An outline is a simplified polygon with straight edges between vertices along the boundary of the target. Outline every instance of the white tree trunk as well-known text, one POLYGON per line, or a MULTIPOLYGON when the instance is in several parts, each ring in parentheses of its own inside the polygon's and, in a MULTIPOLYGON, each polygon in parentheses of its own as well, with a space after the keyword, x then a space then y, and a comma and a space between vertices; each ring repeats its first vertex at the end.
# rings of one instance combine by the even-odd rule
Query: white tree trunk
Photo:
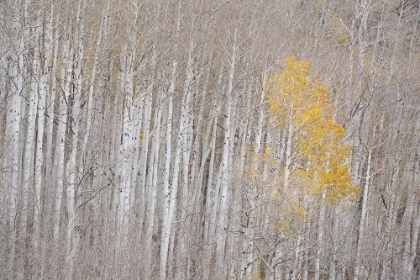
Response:
POLYGON ((292 273, 291 280, 295 280, 299 274, 299 263, 300 249, 302 237, 302 236, 299 232, 296 244, 294 260, 293 264, 293 268, 292 273))
POLYGON ((173 214, 169 217, 170 205, 170 193, 169 185, 171 169, 170 165, 172 156, 172 129, 173 107, 173 96, 175 87, 177 66, 177 61, 175 60, 172 64, 172 77, 170 85, 168 91, 168 109, 167 113, 166 136, 165 166, 163 172, 164 172, 163 187, 163 198, 162 229, 161 245, 160 260, 160 280, 166 280, 166 273, 168 264, 167 261, 172 220, 173 214))
MULTIPOLYGON (((154 84, 156 65, 157 54, 154 50, 150 63, 150 75, 147 81, 149 83, 147 87, 145 95, 143 96, 144 108, 144 116, 142 132, 142 148, 140 158, 141 165, 140 168, 140 176, 139 180, 140 194, 138 199, 137 207, 139 210, 139 217, 145 217, 146 202, 147 182, 147 165, 149 153, 150 132, 151 120, 151 115, 153 108, 152 97, 154 84)), ((139 232, 142 234, 143 222, 140 222, 139 232)))
MULTIPOLYGON (((58 52, 60 41, 58 38, 59 36, 59 30, 58 27, 55 31, 54 36, 52 30, 50 40, 54 42, 53 51, 53 56, 51 68, 51 74, 48 81, 51 85, 51 93, 48 95, 46 113, 48 117, 46 124, 46 133, 47 137, 46 142, 46 150, 45 154, 46 162, 46 181, 54 181, 53 173, 57 169, 54 165, 53 144, 54 127, 55 115, 55 103, 59 101, 61 97, 61 93, 60 88, 57 93, 57 80, 56 76, 58 60, 58 52)), ((52 210, 53 204, 51 201, 49 206, 52 210)), ((53 14, 51 16, 53 19, 53 14)))
POLYGON ((59 242, 61 213, 63 194, 65 190, 64 187, 64 163, 66 136, 69 94, 69 81, 71 78, 71 71, 72 73, 71 64, 69 58, 72 56, 69 50, 69 38, 64 38, 63 44, 62 59, 61 58, 62 63, 60 71, 60 77, 61 89, 59 93, 59 103, 57 120, 58 122, 58 129, 56 135, 56 146, 54 160, 54 166, 56 169, 56 187, 54 212, 53 225, 54 223, 53 236, 54 241, 58 246, 59 242))
POLYGON ((131 187, 131 158, 133 150, 132 151, 133 125, 132 121, 133 115, 132 116, 133 82, 133 73, 131 67, 131 62, 130 58, 126 58, 127 53, 120 59, 129 61, 124 64, 125 69, 120 74, 120 82, 121 90, 123 93, 124 98, 122 119, 123 123, 121 141, 119 152, 120 156, 118 165, 119 187, 118 202, 119 204, 117 210, 118 225, 121 239, 120 240, 120 245, 122 250, 127 245, 128 221, 131 187))
MULTIPOLYGON (((68 220, 67 231, 67 245, 66 249, 67 269, 66 273, 68 279, 73 279, 74 265, 79 238, 79 231, 83 230, 78 223, 78 219, 76 195, 77 191, 76 186, 76 179, 78 173, 77 164, 77 160, 79 141, 79 120, 83 86, 83 60, 84 44, 83 39, 84 35, 83 27, 84 29, 83 23, 79 23, 79 28, 77 38, 79 42, 77 47, 78 52, 76 58, 73 62, 75 68, 74 71, 74 81, 75 86, 73 96, 73 105, 71 119, 72 147, 67 164, 68 183, 67 188, 67 204, 66 202, 68 220)), ((78 12, 77 18, 79 19, 80 17, 82 1, 79 1, 78 12)))
MULTIPOLYGON (((31 196, 33 195, 34 177, 34 156, 36 133, 36 122, 38 101, 39 69, 40 71, 39 58, 39 49, 38 45, 39 41, 39 34, 38 30, 34 30, 34 34, 30 34, 35 38, 33 57, 27 62, 32 64, 30 86, 27 99, 28 100, 27 123, 27 130, 25 138, 25 148, 23 160, 23 176, 21 197, 23 198, 23 202, 21 212, 21 222, 22 232, 20 233, 21 237, 28 242, 30 238, 27 229, 31 227, 32 220, 27 220, 31 214, 32 201, 31 196)), ((22 279, 28 276, 24 271, 25 270, 20 268, 18 278, 22 279)), ((23 262, 28 262, 25 257, 21 257, 23 267, 23 262)), ((32 23, 36 25, 40 23, 32 23)))
MULTIPOLYGON (((183 221, 182 227, 189 229, 189 224, 191 219, 186 217, 187 215, 187 211, 190 207, 188 205, 191 200, 189 191, 190 179, 190 158, 192 146, 193 128, 193 114, 191 106, 192 100, 192 84, 194 76, 193 53, 195 45, 194 38, 191 38, 189 43, 188 58, 186 70, 186 74, 183 91, 180 122, 183 123, 180 137, 181 137, 182 163, 182 171, 181 186, 182 194, 178 203, 181 205, 179 214, 179 218, 183 221)), ((176 261, 177 273, 175 277, 178 279, 183 279, 188 278, 188 263, 189 259, 186 252, 189 238, 187 233, 180 233, 177 235, 178 243, 178 247, 176 253, 176 261)))
MULTIPOLYGON (((146 263, 148 268, 154 266, 153 260, 156 258, 155 251, 154 239, 158 239, 154 235, 155 226, 156 214, 157 190, 159 181, 158 176, 159 161, 160 141, 161 123, 162 113, 162 109, 160 105, 155 109, 154 120, 154 124, 152 140, 152 145, 150 153, 149 170, 147 187, 148 191, 147 203, 148 201, 146 220, 147 220, 146 237, 146 248, 148 248, 148 254, 146 257, 147 261, 146 263)), ((150 270, 146 272, 146 279, 151 279, 151 272, 150 270)), ((162 102, 159 97, 158 103, 162 102)))
MULTIPOLYGON (((5 182, 9 191, 8 196, 9 209, 7 209, 9 226, 11 230, 10 235, 11 245, 8 265, 10 273, 9 278, 13 280, 13 272, 15 256, 16 237, 17 231, 16 225, 17 207, 19 179, 19 165, 20 137, 21 115, 22 111, 21 106, 22 99, 21 96, 23 88, 23 67, 24 45, 23 38, 20 38, 18 49, 18 54, 12 54, 9 64, 9 74, 13 81, 10 85, 11 100, 9 104, 9 108, 6 120, 6 130, 5 141, 8 146, 8 152, 6 157, 4 169, 9 171, 9 173, 5 180, 5 182)), ((19 30, 20 26, 14 27, 19 30)))
POLYGON ((320 208, 318 220, 317 242, 316 247, 317 245, 317 250, 315 258, 315 280, 319 280, 321 272, 320 267, 320 263, 323 246, 323 236, 324 230, 325 210, 325 205, 323 205, 325 198, 325 192, 323 192, 320 201, 320 208))
POLYGON ((37 255, 39 247, 41 224, 41 217, 43 206, 41 194, 42 190, 43 178, 44 173, 41 171, 44 164, 44 155, 45 151, 44 144, 45 117, 46 111, 46 104, 47 98, 51 98, 50 96, 49 79, 51 74, 50 71, 52 56, 52 25, 53 7, 52 5, 50 13, 47 12, 45 21, 43 37, 44 37, 44 65, 39 82, 38 111, 38 119, 37 128, 38 128, 36 140, 35 163, 35 194, 34 217, 34 232, 33 236, 34 242, 34 251, 37 255))
POLYGON ((225 123, 225 133, 224 138, 222 159, 220 167, 221 179, 220 202, 219 210, 220 208, 217 230, 216 259, 216 274, 222 279, 226 278, 225 253, 225 246, 227 229, 228 201, 228 194, 232 169, 229 165, 232 155, 233 140, 232 138, 234 129, 233 126, 233 111, 232 109, 234 100, 233 91, 233 85, 235 72, 237 45, 236 46, 237 34, 237 30, 235 30, 233 47, 232 50, 231 66, 229 76, 227 93, 226 94, 227 97, 225 123))
POLYGON ((359 225, 359 230, 357 248, 356 256, 356 260, 354 276, 354 280, 362 279, 364 275, 359 275, 362 269, 361 260, 363 259, 362 255, 362 251, 363 247, 362 247, 364 240, 364 233, 365 225, 367 217, 368 196, 369 192, 370 182, 372 176, 371 172, 372 168, 372 149, 369 149, 366 179, 363 191, 362 204, 362 210, 361 217, 359 225))

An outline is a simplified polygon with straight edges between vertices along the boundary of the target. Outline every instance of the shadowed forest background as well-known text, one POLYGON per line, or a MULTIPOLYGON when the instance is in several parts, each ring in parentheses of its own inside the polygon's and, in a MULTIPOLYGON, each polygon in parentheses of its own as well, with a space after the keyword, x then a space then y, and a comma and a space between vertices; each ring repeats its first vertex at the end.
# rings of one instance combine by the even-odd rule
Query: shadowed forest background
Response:
POLYGON ((7 0, 0 3, 0 279, 218 279, 420 279, 420 274, 420 36, 420 0, 213 0, 7 0))

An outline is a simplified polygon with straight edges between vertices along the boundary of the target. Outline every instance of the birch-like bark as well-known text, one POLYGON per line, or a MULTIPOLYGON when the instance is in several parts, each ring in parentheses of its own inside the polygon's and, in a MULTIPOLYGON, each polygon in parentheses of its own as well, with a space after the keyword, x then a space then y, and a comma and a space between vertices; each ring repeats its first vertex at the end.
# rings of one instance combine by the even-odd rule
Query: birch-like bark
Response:
MULTIPOLYGON (((264 107, 266 96, 266 92, 265 90, 261 90, 260 100, 259 103, 258 110, 259 112, 258 116, 257 127, 255 133, 255 147, 254 151, 256 155, 259 155, 261 151, 261 144, 263 133, 263 128, 265 117, 265 112, 264 107)), ((263 78, 263 82, 264 84, 267 78, 266 69, 264 72, 263 78)))
POLYGON ((135 204, 135 187, 132 183, 137 174, 133 172, 132 167, 133 163, 139 159, 133 157, 136 156, 135 149, 139 135, 135 135, 139 128, 134 128, 143 113, 136 110, 136 103, 138 97, 135 92, 135 66, 137 57, 136 52, 138 37, 138 33, 136 24, 139 18, 139 5, 138 1, 128 1, 126 15, 127 19, 126 24, 134 30, 127 31, 125 41, 123 44, 120 58, 121 66, 121 70, 119 74, 120 89, 123 97, 122 132, 120 140, 118 162, 117 167, 119 179, 119 191, 117 199, 118 201, 117 212, 118 230, 118 257, 123 260, 126 260, 120 268, 123 275, 127 275, 130 264, 124 255, 127 248, 129 248, 129 241, 130 219, 132 212, 131 206, 135 204))
POLYGON ((219 216, 217 230, 216 234, 217 238, 216 251, 216 269, 218 277, 222 279, 226 278, 225 253, 226 233, 227 229, 228 199, 229 199, 228 194, 232 169, 229 165, 232 155, 232 138, 234 129, 233 128, 233 111, 232 109, 234 100, 233 93, 233 87, 237 54, 237 29, 235 29, 233 46, 232 49, 231 66, 229 74, 228 86, 226 94, 227 99, 226 108, 226 113, 224 126, 225 133, 224 138, 222 159, 220 167, 221 184, 220 197, 219 216))
MULTIPOLYGON (((358 29, 357 38, 359 50, 358 61, 358 68, 355 80, 356 85, 354 88, 354 95, 358 99, 350 105, 354 107, 351 112, 353 120, 351 120, 353 126, 352 128, 355 134, 353 137, 354 141, 353 146, 354 155, 353 162, 353 180, 356 185, 360 185, 361 164, 364 164, 362 157, 363 149, 362 136, 357 130, 361 131, 361 126, 363 125, 362 114, 361 94, 363 93, 363 74, 365 70, 365 59, 367 43, 365 40, 367 29, 367 21, 369 16, 371 0, 362 0, 360 4, 361 6, 360 11, 361 21, 358 29)), ((360 10, 358 6, 356 10, 360 10)))
MULTIPOLYGON (((190 197, 187 211, 188 215, 192 215, 192 217, 189 221, 189 227, 190 237, 186 237, 191 241, 187 244, 188 271, 194 271, 196 268, 191 266, 196 264, 192 263, 192 258, 188 256, 192 255, 191 249, 194 248, 200 239, 191 237, 191 236, 202 236, 204 228, 205 227, 197 225, 202 225, 202 215, 204 210, 202 202, 204 198, 204 192, 203 175, 204 167, 206 160, 202 158, 210 153, 207 153, 208 143, 208 139, 203 139, 204 134, 203 134, 205 122, 204 119, 204 113, 206 105, 207 89, 210 74, 210 70, 212 59, 212 54, 210 54, 210 58, 208 59, 209 65, 201 66, 199 72, 202 73, 206 73, 204 78, 203 85, 201 92, 198 90, 199 93, 197 97, 201 101, 197 101, 199 107, 199 111, 196 122, 194 120, 193 129, 194 141, 193 146, 190 176, 191 186, 190 191, 192 194, 190 197)), ((201 75, 195 78, 198 80, 201 75)))
MULTIPOLYGON (((243 177, 246 153, 250 131, 251 122, 248 118, 241 116, 235 116, 235 119, 243 118, 239 122, 239 126, 234 134, 232 148, 234 155, 231 160, 231 164, 235 178, 234 182, 238 179, 243 177)), ((237 279, 241 277, 242 260, 244 256, 236 257, 241 254, 247 256, 242 248, 243 242, 243 237, 239 234, 229 234, 227 241, 227 256, 230 261, 230 268, 228 277, 231 279, 237 279)), ((243 204, 241 198, 243 191, 240 183, 232 183, 233 190, 232 193, 232 198, 229 211, 230 221, 228 225, 228 230, 231 232, 237 232, 240 225, 240 218, 243 212, 243 204)), ((244 91, 238 99, 237 97, 237 108, 245 107, 243 114, 247 114, 250 107, 251 109, 251 99, 253 95, 254 84, 254 80, 252 77, 244 80, 244 91)))
POLYGON ((364 275, 361 275, 362 266, 361 261, 363 260, 362 255, 364 236, 365 225, 367 218, 367 211, 369 190, 372 174, 371 175, 372 165, 372 149, 369 149, 368 159, 367 166, 367 171, 363 192, 362 203, 362 207, 361 218, 360 218, 358 239, 356 255, 356 260, 354 276, 354 280, 362 279, 364 275))
MULTIPOLYGON (((182 105, 179 131, 177 145, 175 151, 175 155, 172 181, 170 193, 170 199, 168 219, 168 224, 169 222, 173 223, 176 216, 176 212, 178 195, 178 191, 181 186, 187 187, 187 183, 185 182, 181 185, 179 175, 181 169, 181 164, 184 152, 184 148, 188 146, 185 143, 186 138, 184 135, 187 124, 186 115, 188 113, 186 101, 187 101, 186 96, 183 96, 182 101, 183 99, 182 105)), ((184 246, 186 245, 181 243, 177 245, 180 247, 184 246)), ((182 262, 182 260, 177 259, 176 262, 182 262)), ((188 93, 186 90, 184 94, 188 93)), ((171 246, 175 246, 172 243, 171 246)), ((170 260, 171 263, 174 260, 170 260)), ((179 250, 182 248, 177 248, 179 250)))
MULTIPOLYGON (((35 44, 34 49, 34 56, 31 61, 32 67, 32 78, 30 82, 30 87, 27 100, 28 100, 27 129, 25 140, 25 149, 23 161, 23 180, 22 184, 23 210, 21 222, 24 230, 22 234, 26 236, 26 223, 29 204, 28 205, 31 187, 33 186, 33 161, 33 152, 35 148, 34 141, 35 143, 36 127, 36 118, 38 102, 38 84, 39 74, 38 72, 40 67, 39 62, 39 48, 35 44)), ((39 37, 38 33, 34 34, 36 44, 38 44, 39 37)))
MULTIPOLYGON (((252 261, 254 257, 253 256, 253 252, 254 242, 253 238, 254 232, 254 227, 251 227, 251 218, 250 216, 257 206, 254 204, 252 199, 247 199, 250 204, 250 208, 247 212, 247 217, 245 221, 244 236, 243 246, 242 253, 243 253, 241 265, 241 274, 240 279, 245 279, 246 275, 250 274, 253 269, 252 261)), ((265 90, 261 90, 259 103, 257 109, 259 113, 257 121, 257 127, 255 128, 255 132, 254 155, 260 155, 262 143, 263 129, 265 118, 265 105, 266 92, 265 90)), ((253 163, 253 167, 256 171, 258 168, 258 162, 256 159, 253 163)), ((266 70, 264 70, 263 79, 263 84, 266 79, 266 70)), ((257 86, 257 93, 260 87, 257 86)), ((247 195, 253 195, 252 193, 247 195)), ((256 195, 257 191, 254 192, 256 195)))
POLYGON ((291 280, 295 280, 297 277, 299 273, 299 261, 300 249, 302 238, 302 236, 299 232, 296 244, 295 253, 294 257, 293 268, 291 278, 291 280))
POLYGON ((71 118, 72 144, 72 148, 67 165, 68 182, 67 191, 67 204, 66 202, 68 222, 66 237, 67 245, 66 249, 67 269, 66 273, 68 279, 72 279, 73 276, 76 254, 79 238, 78 233, 82 230, 78 223, 78 219, 76 195, 77 191, 76 186, 76 182, 78 170, 76 164, 77 164, 77 160, 79 140, 79 123, 80 109, 83 86, 83 79, 84 39, 84 26, 82 21, 78 22, 81 16, 83 1, 79 1, 78 5, 77 16, 78 27, 79 29, 76 33, 76 38, 78 42, 76 58, 73 62, 74 66, 74 82, 73 105, 71 118))
POLYGON ((97 89, 96 85, 97 76, 96 78, 99 61, 100 49, 102 42, 103 36, 105 37, 104 42, 107 38, 107 20, 106 22, 107 13, 109 10, 110 0, 107 0, 105 5, 101 14, 101 20, 99 26, 98 37, 96 41, 92 68, 91 77, 89 84, 88 98, 86 106, 86 118, 85 133, 83 139, 81 150, 84 154, 86 151, 87 144, 90 138, 92 126, 92 122, 94 114, 94 110, 98 110, 94 106, 94 97, 95 89, 97 89))
MULTIPOLYGON (((192 99, 192 84, 194 76, 193 61, 194 63, 193 53, 195 46, 194 38, 191 38, 189 43, 188 58, 182 98, 181 116, 180 121, 182 123, 182 130, 180 129, 182 161, 182 176, 180 184, 182 194, 178 203, 181 205, 179 213, 179 216, 183 223, 182 227, 189 228, 190 219, 186 217, 189 206, 188 205, 191 199, 189 194, 190 176, 190 160, 193 132, 193 112, 191 107, 192 99)), ((186 254, 188 243, 188 238, 187 234, 177 234, 178 242, 178 247, 176 253, 176 265, 177 269, 175 278, 182 279, 188 278, 188 263, 189 259, 186 254), (181 267, 187 268, 182 270, 181 267)))
POLYGON ((44 59, 43 61, 44 65, 40 76, 39 85, 38 108, 38 116, 35 158, 35 193, 34 216, 34 232, 33 236, 34 244, 34 251, 37 255, 39 247, 41 224, 42 217, 41 217, 43 206, 41 195, 44 173, 41 171, 44 164, 44 159, 43 159, 45 150, 44 143, 45 118, 46 110, 46 102, 50 95, 49 80, 51 73, 52 47, 52 27, 53 5, 50 11, 46 11, 45 15, 43 36, 44 42, 43 48, 44 52, 44 59))
MULTIPOLYGON (((46 121, 45 132, 46 136, 44 156, 45 162, 45 176, 44 180, 45 184, 45 192, 50 192, 51 194, 48 199, 43 199, 43 213, 49 213, 49 216, 43 214, 39 231, 41 235, 51 237, 50 233, 54 230, 54 225, 51 225, 45 221, 53 221, 54 213, 54 205, 56 193, 56 189, 46 182, 56 183, 56 172, 57 168, 54 164, 55 158, 53 138, 56 133, 54 131, 54 123, 60 121, 57 119, 55 104, 60 101, 61 93, 57 86, 57 75, 56 77, 58 62, 58 51, 60 42, 58 34, 62 31, 57 27, 53 32, 53 26, 55 14, 52 4, 50 15, 51 14, 50 26, 51 28, 50 37, 44 39, 50 41, 53 45, 51 66, 50 73, 51 73, 47 79, 47 83, 50 84, 51 93, 47 95, 45 111, 46 121)), ((46 268, 45 264, 47 259, 47 249, 46 242, 42 242, 41 253, 42 264, 44 269, 46 268)), ((46 240, 42 238, 42 241, 46 240)))
POLYGON ((339 211, 340 207, 338 204, 334 209, 333 221, 332 238, 331 236, 332 242, 332 252, 330 265, 329 272, 330 270, 329 276, 329 280, 335 280, 336 278, 340 279, 340 274, 337 274, 337 264, 341 262, 338 259, 339 257, 337 253, 337 246, 340 242, 339 231, 339 224, 340 222, 338 209, 339 211))
POLYGON ((290 178, 290 177, 292 170, 292 162, 293 158, 292 149, 294 129, 292 112, 290 112, 288 117, 289 119, 287 125, 287 140, 285 154, 285 168, 283 182, 283 192, 286 196, 289 190, 290 178))
MULTIPOLYGON (((215 171, 216 167, 216 147, 217 131, 219 127, 219 122, 221 107, 219 94, 216 93, 213 98, 212 104, 211 117, 213 120, 210 145, 210 160, 208 170, 205 217, 207 221, 204 226, 204 241, 207 245, 207 249, 205 250, 203 279, 208 279, 211 277, 211 273, 214 268, 210 266, 210 263, 213 259, 215 247, 216 231, 216 225, 218 206, 217 200, 220 187, 220 174, 221 168, 218 173, 215 171), (216 179, 215 183, 212 182, 216 179)), ((224 92, 225 88, 222 84, 222 80, 224 73, 224 65, 222 62, 217 83, 218 87, 221 88, 221 92, 224 92)))
MULTIPOLYGON (((170 269, 169 273, 172 273, 172 255, 169 251, 170 245, 170 239, 174 240, 173 225, 174 214, 176 206, 177 190, 177 184, 174 189, 173 183, 179 184, 173 180, 171 185, 170 181, 172 156, 173 136, 173 106, 176 83, 178 76, 178 59, 174 58, 172 62, 172 67, 171 78, 166 97, 168 101, 168 109, 166 117, 166 129, 165 160, 163 173, 164 173, 163 183, 162 228, 160 255, 160 279, 163 280, 167 278, 167 272, 169 267, 170 269)), ((181 18, 181 2, 179 2, 177 11, 176 12, 176 27, 174 37, 179 40, 182 16, 181 18)), ((179 43, 176 41, 172 54, 174 56, 178 56, 179 47, 179 43)), ((174 166, 179 165, 179 151, 176 149, 175 162, 178 161, 174 166)), ((177 137, 179 144, 180 131, 177 137)), ((172 176, 178 176, 174 172, 172 176)))
MULTIPOLYGON (((156 67, 157 53, 154 49, 151 59, 150 64, 150 73, 147 81, 148 83, 145 94, 141 102, 144 102, 144 118, 142 132, 142 148, 140 158, 141 165, 140 168, 140 179, 139 177, 140 194, 138 200, 137 207, 139 210, 139 217, 145 217, 145 210, 147 203, 146 197, 147 189, 147 167, 149 152, 150 133, 151 119, 153 107, 152 99, 154 84, 156 67)), ((139 232, 142 234, 143 222, 140 222, 139 232)))
POLYGON ((8 221, 10 229, 10 251, 8 262, 9 274, 8 278, 13 279, 13 272, 15 256, 17 230, 16 226, 18 211, 17 207, 19 179, 19 163, 20 137, 21 115, 22 111, 21 106, 22 99, 21 95, 24 86, 23 81, 24 53, 25 46, 22 33, 22 26, 16 22, 11 26, 18 33, 18 44, 16 53, 13 52, 10 59, 8 73, 12 79, 12 83, 10 83, 10 92, 11 100, 10 100, 8 113, 6 117, 6 130, 5 141, 8 145, 8 152, 6 157, 4 169, 10 171, 5 181, 8 191, 8 200, 9 208, 6 210, 8 215, 8 221))
MULTIPOLYGON (((61 93, 57 86, 57 79, 56 75, 57 71, 59 44, 62 42, 58 39, 60 32, 59 28, 56 28, 54 32, 51 29, 50 40, 54 45, 53 48, 53 55, 51 69, 51 74, 48 81, 51 85, 51 94, 48 95, 46 111, 47 120, 46 123, 46 150, 45 154, 46 162, 46 172, 45 181, 52 181, 56 180, 55 175, 53 178, 53 174, 56 169, 54 164, 53 145, 54 147, 53 140, 54 123, 57 117, 55 114, 55 103, 60 101, 61 93)), ((53 5, 51 13, 51 28, 54 21, 54 16, 53 5)), ((53 209, 52 201, 51 203, 52 204, 48 205, 51 210, 53 209)))
POLYGON ((323 205, 323 204, 325 200, 325 192, 323 192, 320 201, 320 208, 318 220, 317 241, 317 250, 315 258, 315 275, 314 280, 319 280, 320 278, 321 271, 320 270, 320 263, 323 246, 323 236, 324 230, 325 210, 325 205, 323 205))
POLYGON ((167 271, 168 263, 167 263, 169 244, 171 228, 172 218, 169 214, 170 208, 170 190, 169 185, 171 169, 170 165, 172 156, 172 130, 173 108, 173 97, 175 86, 177 75, 176 77, 177 69, 177 62, 175 59, 172 64, 172 75, 171 82, 169 87, 167 96, 168 100, 167 122, 166 125, 166 144, 164 173, 163 186, 163 198, 162 229, 161 245, 160 258, 160 279, 165 280, 167 271))
POLYGON ((132 118, 133 79, 133 73, 131 67, 131 58, 128 53, 127 47, 124 47, 125 51, 121 57, 123 68, 124 69, 119 75, 121 90, 123 93, 124 98, 123 105, 123 112, 122 119, 123 123, 120 150, 120 157, 118 165, 119 189, 117 214, 118 218, 118 225, 120 233, 120 245, 122 250, 127 244, 128 217, 129 205, 130 205, 131 171, 130 163, 131 161, 133 129, 132 118))
MULTIPOLYGON (((32 43, 33 53, 32 57, 28 61, 31 65, 31 77, 27 101, 28 99, 27 122, 27 129, 25 139, 25 149, 23 159, 23 173, 21 195, 20 195, 23 199, 21 211, 21 222, 22 230, 19 237, 29 242, 30 238, 28 230, 31 226, 33 222, 30 218, 31 214, 32 201, 34 181, 34 155, 36 135, 36 122, 38 101, 39 69, 40 71, 39 56, 39 28, 34 28, 33 32, 27 32, 35 39, 32 43)), ((24 269, 20 269, 17 278, 22 279, 28 277, 27 264, 30 262, 26 256, 21 258, 24 269)), ((31 24, 40 25, 39 19, 31 24)))
MULTIPOLYGON (((208 122, 205 133, 203 127, 205 122, 204 113, 204 109, 207 97, 208 96, 207 91, 211 69, 212 57, 211 53, 208 62, 209 64, 201 70, 207 72, 203 82, 200 110, 198 118, 198 127, 195 133, 194 153, 194 157, 192 165, 193 167, 192 174, 196 174, 195 176, 191 176, 194 180, 192 184, 197 186, 196 190, 194 193, 194 202, 191 206, 195 209, 190 209, 189 212, 197 213, 196 218, 191 224, 191 227, 195 227, 195 234, 199 236, 204 236, 205 226, 197 227, 198 224, 202 225, 206 222, 203 221, 205 213, 205 206, 202 202, 204 201, 206 194, 205 190, 206 186, 203 180, 204 174, 210 154, 210 132, 212 128, 212 119, 208 122)), ((210 113, 214 106, 213 101, 210 106, 210 113)))
MULTIPOLYGON (((398 203, 403 193, 397 191, 398 189, 399 177, 401 173, 403 173, 401 165, 400 167, 402 154, 398 151, 393 154, 392 161, 392 169, 391 167, 387 184, 390 195, 387 212, 388 212, 386 219, 385 229, 382 233, 385 241, 384 247, 385 256, 382 261, 382 269, 381 280, 388 279, 391 268, 392 262, 395 238, 394 235, 394 230, 398 213, 395 208, 398 207, 398 203)), ((400 149, 402 144, 402 138, 399 134, 400 127, 403 116, 403 105, 404 103, 402 93, 397 90, 397 103, 396 114, 394 122, 392 123, 391 130, 392 135, 390 139, 390 146, 400 149)))
POLYGON ((69 95, 69 86, 72 69, 71 68, 70 61, 71 53, 69 49, 69 41, 68 34, 66 34, 63 40, 62 58, 61 59, 62 63, 60 71, 60 81, 59 104, 57 115, 58 127, 56 135, 56 146, 54 160, 54 165, 56 168, 56 180, 55 201, 53 219, 54 230, 53 231, 53 240, 58 247, 59 241, 61 218, 62 202, 64 190, 64 163, 67 122, 67 118, 69 95))
MULTIPOLYGON (((148 268, 149 267, 155 266, 154 260, 156 256, 155 253, 155 247, 153 243, 155 226, 156 214, 157 192, 158 185, 159 181, 158 177, 159 159, 160 143, 160 139, 162 111, 160 103, 155 110, 154 119, 154 124, 152 140, 152 146, 149 164, 149 171, 147 187, 148 189, 148 195, 147 199, 148 203, 147 208, 147 213, 146 217, 147 221, 146 236, 146 247, 149 251, 147 257, 146 255, 147 260, 146 264, 148 268)), ((151 279, 151 270, 146 271, 146 279, 151 279)), ((158 103, 163 102, 158 96, 158 103)))

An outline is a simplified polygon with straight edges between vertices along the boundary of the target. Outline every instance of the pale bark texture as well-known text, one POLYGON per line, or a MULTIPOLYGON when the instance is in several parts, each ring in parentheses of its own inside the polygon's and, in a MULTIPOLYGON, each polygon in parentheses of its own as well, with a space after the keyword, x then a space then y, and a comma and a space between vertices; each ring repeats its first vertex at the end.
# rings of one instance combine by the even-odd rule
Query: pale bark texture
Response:
MULTIPOLYGON (((420 82, 420 4, 418 0, 291 1, 263 0, 224 1, 162 0, 77 0, 13 0, 0 3, 0 276, 6 279, 308 279, 420 279, 420 257, 420 174, 420 82), (299 124, 300 118, 313 116, 327 106, 329 119, 344 128, 338 145, 348 146, 348 157, 338 164, 358 191, 332 200, 328 193, 340 184, 337 180, 319 192, 308 178, 311 166, 322 162, 327 165, 343 155, 333 149, 324 152, 315 142, 302 144, 323 129, 315 124, 299 124), (285 63, 292 55, 296 61, 309 61, 310 83, 316 80, 325 87, 328 103, 314 109, 308 103, 309 95, 276 121, 270 109, 270 77, 285 70, 285 63), (308 161, 308 153, 320 156, 308 161)), ((279 91, 278 104, 286 104, 285 88, 279 91)), ((325 147, 331 147, 332 135, 323 138, 325 147)))

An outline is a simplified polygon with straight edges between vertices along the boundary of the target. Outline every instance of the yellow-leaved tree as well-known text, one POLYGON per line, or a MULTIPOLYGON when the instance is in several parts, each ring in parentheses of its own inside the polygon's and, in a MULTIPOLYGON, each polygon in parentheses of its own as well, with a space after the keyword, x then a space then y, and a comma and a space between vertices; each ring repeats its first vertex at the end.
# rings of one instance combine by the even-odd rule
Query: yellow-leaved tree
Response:
POLYGON ((338 201, 345 197, 355 200, 359 192, 359 188, 352 183, 349 171, 349 159, 351 151, 350 146, 342 143, 345 132, 344 128, 333 121, 332 113, 334 109, 328 97, 328 88, 322 85, 319 78, 309 73, 309 61, 296 61, 293 55, 285 60, 283 74, 274 73, 266 82, 267 95, 270 114, 277 128, 285 133, 285 143, 283 185, 283 194, 298 189, 307 193, 318 194, 330 201, 338 201))

